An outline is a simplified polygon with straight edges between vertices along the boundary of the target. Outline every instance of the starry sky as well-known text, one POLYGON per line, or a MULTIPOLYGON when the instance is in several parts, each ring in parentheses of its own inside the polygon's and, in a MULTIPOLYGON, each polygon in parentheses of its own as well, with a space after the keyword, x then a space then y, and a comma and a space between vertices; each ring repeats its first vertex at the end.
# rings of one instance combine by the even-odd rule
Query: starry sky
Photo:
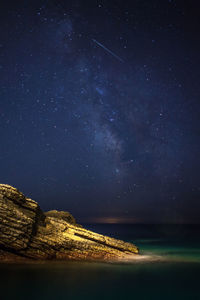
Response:
POLYGON ((13 1, 7 0, 0 3, 0 104, 0 182, 13 185, 38 202, 43 210, 56 209, 69 211, 81 222, 176 223, 198 223, 200 212, 200 138, 200 22, 198 1, 154 0, 134 0, 130 1, 106 0, 13 1))

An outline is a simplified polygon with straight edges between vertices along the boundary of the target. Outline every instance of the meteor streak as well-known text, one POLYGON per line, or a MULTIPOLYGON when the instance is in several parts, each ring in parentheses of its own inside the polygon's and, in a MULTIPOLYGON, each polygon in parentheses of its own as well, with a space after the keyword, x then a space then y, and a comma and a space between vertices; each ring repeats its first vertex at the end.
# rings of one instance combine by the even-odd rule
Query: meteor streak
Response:
POLYGON ((125 61, 122 59, 110 50, 107 48, 102 44, 97 41, 98 40, 92 39, 93 42, 97 44, 97 45, 101 47, 106 51, 117 59, 121 62, 123 63, 125 61))

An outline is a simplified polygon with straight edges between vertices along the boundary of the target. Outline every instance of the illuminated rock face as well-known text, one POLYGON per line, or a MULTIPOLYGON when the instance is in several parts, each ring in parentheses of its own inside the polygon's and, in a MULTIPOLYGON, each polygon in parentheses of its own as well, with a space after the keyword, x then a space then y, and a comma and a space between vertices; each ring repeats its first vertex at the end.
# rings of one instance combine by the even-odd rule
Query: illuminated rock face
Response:
POLYGON ((0 261, 21 261, 29 259, 45 260, 49 259, 58 260, 82 260, 105 261, 111 261, 128 259, 138 253, 138 249, 135 245, 95 233, 85 229, 78 225, 72 215, 67 212, 50 211, 46 213, 42 212, 37 202, 25 197, 21 192, 11 186, 0 184, 0 261))

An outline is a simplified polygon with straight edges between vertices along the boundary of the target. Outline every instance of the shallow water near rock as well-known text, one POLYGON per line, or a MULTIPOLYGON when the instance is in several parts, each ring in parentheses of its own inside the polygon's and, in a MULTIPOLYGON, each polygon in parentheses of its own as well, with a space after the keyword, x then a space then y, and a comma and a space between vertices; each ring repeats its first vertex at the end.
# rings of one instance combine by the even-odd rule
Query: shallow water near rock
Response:
POLYGON ((131 258, 126 261, 115 263, 56 262, 50 262, 30 264, 0 264, 0 291, 1 299, 39 299, 132 299, 175 299, 199 299, 200 287, 199 283, 200 273, 200 226, 156 225, 93 225, 87 224, 85 227, 94 231, 135 243, 140 249, 140 256, 131 258))

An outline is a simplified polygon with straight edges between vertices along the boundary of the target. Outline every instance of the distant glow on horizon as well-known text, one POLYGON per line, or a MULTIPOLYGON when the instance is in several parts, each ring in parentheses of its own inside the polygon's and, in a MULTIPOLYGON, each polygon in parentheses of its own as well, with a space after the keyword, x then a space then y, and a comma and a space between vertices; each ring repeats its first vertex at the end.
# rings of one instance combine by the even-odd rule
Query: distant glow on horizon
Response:
POLYGON ((94 218, 89 218, 86 220, 85 221, 93 223, 97 223, 114 224, 124 224, 128 223, 130 224, 139 223, 139 220, 137 218, 129 217, 98 217, 94 218))

